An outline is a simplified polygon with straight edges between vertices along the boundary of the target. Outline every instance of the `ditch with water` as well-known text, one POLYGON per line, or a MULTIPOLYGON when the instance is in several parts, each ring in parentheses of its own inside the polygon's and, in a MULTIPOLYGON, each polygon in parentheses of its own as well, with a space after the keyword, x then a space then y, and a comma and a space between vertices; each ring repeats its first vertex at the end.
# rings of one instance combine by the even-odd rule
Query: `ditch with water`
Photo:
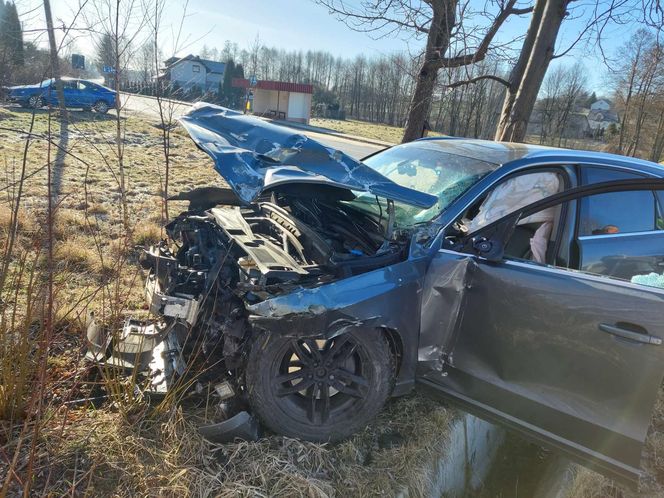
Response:
POLYGON ((452 497, 502 498, 562 498, 566 496, 565 491, 571 480, 570 462, 555 452, 549 451, 525 440, 513 433, 468 414, 461 414, 451 427, 449 450, 437 463, 437 468, 432 470, 434 484, 431 496, 452 497))

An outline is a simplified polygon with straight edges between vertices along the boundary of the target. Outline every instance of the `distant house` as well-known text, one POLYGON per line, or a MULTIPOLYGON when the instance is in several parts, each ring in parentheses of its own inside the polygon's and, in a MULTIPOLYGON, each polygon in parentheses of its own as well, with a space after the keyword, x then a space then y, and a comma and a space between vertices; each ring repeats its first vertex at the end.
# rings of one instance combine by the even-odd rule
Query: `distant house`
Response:
POLYGON ((591 104, 590 109, 592 111, 609 111, 611 108, 611 104, 608 100, 604 99, 600 99, 591 104))
POLYGON ((594 132, 603 132, 612 124, 619 125, 619 119, 617 114, 613 111, 609 109, 605 110, 591 109, 587 116, 589 127, 594 132))
POLYGON ((220 85, 223 81, 225 67, 225 63, 202 59, 198 56, 190 55, 181 58, 175 57, 171 57, 164 62, 166 66, 161 77, 172 84, 188 91, 197 88, 203 92, 218 93, 220 85))
POLYGON ((544 100, 539 101, 537 107, 532 111, 528 126, 528 134, 538 135, 546 137, 548 133, 558 133, 564 138, 577 138, 588 137, 599 138, 603 136, 608 127, 614 124, 619 128, 620 124, 618 115, 612 108, 611 102, 605 99, 600 99, 592 104, 590 109, 578 107, 567 116, 565 123, 565 128, 562 132, 554 130, 555 122, 560 117, 555 115, 546 116, 543 104, 544 100))

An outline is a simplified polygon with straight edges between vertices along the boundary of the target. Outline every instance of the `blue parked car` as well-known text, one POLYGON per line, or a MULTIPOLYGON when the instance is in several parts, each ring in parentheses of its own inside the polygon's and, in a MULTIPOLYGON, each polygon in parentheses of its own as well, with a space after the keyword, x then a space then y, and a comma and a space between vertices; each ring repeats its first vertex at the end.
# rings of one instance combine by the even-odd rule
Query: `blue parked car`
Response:
MULTIPOLYGON (((63 78, 64 94, 66 107, 79 108, 86 110, 94 110, 101 114, 107 113, 109 109, 115 107, 116 97, 116 92, 106 87, 87 80, 68 78, 63 78)), ((47 79, 37 84, 31 85, 25 85, 9 87, 7 97, 8 101, 17 103, 24 107, 36 109, 49 104, 58 106, 57 94, 54 83, 55 79, 47 79)))

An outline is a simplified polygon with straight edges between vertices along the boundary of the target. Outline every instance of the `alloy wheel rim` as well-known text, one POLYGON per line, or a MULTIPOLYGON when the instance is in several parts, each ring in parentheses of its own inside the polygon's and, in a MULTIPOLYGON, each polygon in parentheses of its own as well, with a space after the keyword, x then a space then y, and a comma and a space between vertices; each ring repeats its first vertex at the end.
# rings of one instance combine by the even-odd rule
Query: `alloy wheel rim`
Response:
POLYGON ((277 398, 282 400, 281 406, 289 415, 304 423, 324 424, 337 413, 348 410, 358 409, 367 397, 372 373, 369 367, 369 357, 363 347, 349 335, 343 335, 330 340, 294 339, 289 342, 282 354, 278 355, 271 386, 277 398))

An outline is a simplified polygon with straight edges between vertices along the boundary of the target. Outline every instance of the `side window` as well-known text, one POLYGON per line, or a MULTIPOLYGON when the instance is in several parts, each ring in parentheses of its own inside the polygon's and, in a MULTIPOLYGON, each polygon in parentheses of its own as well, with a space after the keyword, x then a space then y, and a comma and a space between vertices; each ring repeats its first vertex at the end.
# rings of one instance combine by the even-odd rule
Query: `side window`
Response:
POLYGON ((70 81, 64 81, 63 84, 63 89, 76 89, 76 81, 72 81, 68 80, 70 81))
POLYGON ((78 84, 78 90, 85 90, 90 89, 88 85, 87 85, 83 82, 79 81, 78 84))
MULTIPOLYGON (((632 191, 601 194, 582 198, 579 204, 580 205, 578 236, 586 236, 625 233, 645 232, 661 229, 658 225, 657 218, 659 208, 656 205, 656 197, 652 191, 632 191)), ((601 168, 584 168, 582 175, 584 184, 588 184, 632 178, 640 178, 640 176, 628 173, 601 168)))
POLYGON ((664 192, 659 191, 657 195, 658 203, 658 207, 656 225, 658 230, 664 230, 664 192))
MULTIPOLYGON (((453 235, 446 239, 451 249, 496 261, 495 257, 523 262, 546 264, 564 270, 574 270, 568 275, 573 276, 581 272, 644 285, 664 288, 664 230, 635 234, 629 237, 580 237, 573 243, 575 255, 571 264, 558 258, 556 248, 571 241, 566 236, 555 241, 556 225, 562 223, 573 199, 579 204, 592 203, 605 194, 595 194, 561 199, 559 204, 528 214, 521 213, 516 225, 511 225, 513 218, 505 224, 497 224, 482 228, 476 233, 465 233, 460 240, 453 235), (531 219, 548 220, 531 227, 531 219), (534 228, 534 232, 524 230, 534 228)), ((647 190, 648 198, 652 204, 653 215, 657 204, 658 221, 662 221, 664 191, 647 190)), ((621 195, 629 194, 631 191, 622 191, 621 195)))
MULTIPOLYGON (((637 234, 632 237, 623 238, 587 237, 577 239, 579 251, 579 264, 572 267, 562 266, 554 259, 550 240, 548 246, 539 229, 529 240, 532 255, 536 256, 540 252, 544 257, 540 259, 534 257, 517 259, 546 263, 564 270, 571 269, 591 274, 653 287, 664 288, 664 231, 637 234)), ((519 231, 518 223, 510 239, 506 241, 505 252, 506 259, 510 259, 509 248, 521 239, 524 247, 525 240, 519 231)), ((606 194, 597 194, 578 198, 578 204, 593 203, 606 194)), ((656 197, 659 211, 659 200, 664 192, 646 191, 654 207, 656 197)), ((633 192, 618 192, 624 196, 633 192)))

